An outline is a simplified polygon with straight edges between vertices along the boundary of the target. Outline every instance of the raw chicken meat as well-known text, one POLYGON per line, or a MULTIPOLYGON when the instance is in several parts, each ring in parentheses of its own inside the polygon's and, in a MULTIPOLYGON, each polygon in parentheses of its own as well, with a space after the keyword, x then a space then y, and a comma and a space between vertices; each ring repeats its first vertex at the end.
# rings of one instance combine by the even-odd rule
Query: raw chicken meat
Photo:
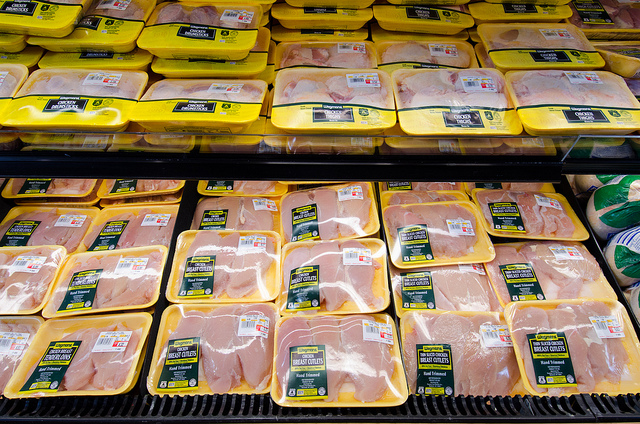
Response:
MULTIPOLYGON (((422 191, 445 190, 463 190, 463 183, 457 182, 410 182, 411 190, 416 191, 422 191)), ((393 190, 389 188, 388 183, 383 183, 383 190, 393 190)))
MULTIPOLYGON (((499 190, 480 190, 476 194, 477 201, 490 228, 494 228, 491 212, 489 208, 489 203, 516 203, 524 225, 525 233, 517 233, 526 236, 538 236, 552 238, 571 238, 576 228, 571 218, 564 209, 561 203, 556 201, 552 205, 547 202, 551 199, 544 193, 534 192, 499 190)), ((504 234, 510 234, 506 230, 504 234)))
POLYGON ((171 3, 159 4, 154 11, 148 23, 153 25, 166 24, 191 24, 211 26, 226 28, 246 29, 257 28, 260 21, 260 17, 257 12, 260 9, 249 6, 236 6, 232 5, 224 6, 205 5, 199 6, 194 5, 169 2, 171 3), (244 18, 240 19, 237 18, 241 13, 244 18))
MULTIPOLYGON (((500 182, 501 189, 505 190, 524 191, 539 191, 543 188, 546 183, 516 183, 500 182)), ((471 190, 477 188, 477 183, 467 183, 471 190)), ((479 187, 482 188, 487 188, 485 187, 479 187)))
POLYGON ((401 192, 394 192, 388 199, 388 205, 414 204, 417 203, 427 203, 443 201, 452 201, 459 200, 456 196, 440 193, 437 191, 423 191, 411 190, 413 191, 401 192))
POLYGON ((215 308, 209 311, 201 307, 191 310, 182 310, 176 328, 165 336, 163 349, 156 364, 156 368, 161 368, 165 361, 168 341, 185 338, 200 337, 199 386, 207 385, 210 393, 229 393, 244 383, 257 392, 262 391, 269 386, 273 360, 274 330, 278 317, 273 307, 267 304, 238 304, 215 308), (239 333, 241 319, 248 316, 260 316, 266 318, 266 335, 239 333))
POLYGON ((28 71, 24 65, 11 64, 13 65, 8 65, 0 66, 0 72, 7 72, 7 73, 4 79, 0 84, 0 97, 7 98, 13 97, 13 95, 19 87, 19 85, 23 79, 28 73, 28 71))
POLYGON ((455 44, 434 43, 411 41, 405 42, 394 42, 389 44, 381 53, 382 64, 409 62, 423 64, 428 64, 441 65, 444 67, 467 68, 471 65, 471 58, 466 51, 455 44), (444 45, 453 46, 453 49, 449 48, 449 54, 442 52, 444 45))
POLYGON ((191 226, 192 231, 201 229, 205 230, 214 229, 241 230, 246 231, 250 230, 265 231, 273 231, 277 212, 275 211, 261 209, 254 201, 263 202, 269 199, 264 199, 245 197, 221 197, 217 198, 204 198, 198 204, 195 211, 191 226), (210 220, 206 219, 203 221, 203 215, 208 212, 215 212, 217 211, 221 212, 226 211, 226 218, 223 224, 209 225, 210 220))
POLYGON ((595 49, 579 29, 572 25, 547 23, 533 24, 509 24, 501 23, 499 24, 482 24, 478 26, 478 33, 489 52, 500 49, 573 49, 595 53, 595 49))
POLYGON ((375 68, 377 65, 374 54, 374 49, 373 44, 364 42, 358 43, 350 43, 334 42, 330 43, 322 42, 307 42, 303 43, 281 43, 278 48, 282 50, 278 68, 283 68, 299 66, 361 69, 368 68, 375 68))
POLYGON ((636 225, 640 222, 640 175, 629 175, 619 177, 611 181, 606 185, 595 190, 589 199, 586 211, 587 218, 597 237, 601 240, 606 240, 612 237, 616 234, 626 229, 636 225))
POLYGON ((600 30, 619 29, 634 29, 640 27, 640 9, 634 7, 633 3, 622 4, 614 0, 599 0, 599 2, 605 10, 612 22, 606 25, 598 24, 592 24, 583 21, 576 10, 574 5, 571 1, 569 4, 574 14, 569 18, 569 22, 583 29, 596 29, 600 30))
MULTIPOLYGON (((98 180, 92 179, 52 179, 45 193, 39 193, 42 195, 46 194, 48 196, 62 196, 83 195, 90 191, 95 185, 98 180)), ((14 178, 12 181, 12 188, 11 192, 13 195, 17 195, 27 180, 26 178, 14 178)))
MULTIPOLYGON (((133 195, 138 195, 141 193, 170 190, 178 190, 181 185, 183 184, 183 180, 136 180, 135 192, 129 193, 133 195)), ((106 192, 110 194, 117 180, 105 180, 106 192)))
POLYGON ((277 187, 277 182, 271 181, 234 181, 234 185, 233 190, 235 193, 239 193, 255 195, 264 194, 270 194, 275 192, 277 187))
POLYGON ((7 351, 5 350, 0 351, 0 396, 4 391, 4 389, 10 379, 13 375, 29 345, 31 342, 40 324, 36 325, 35 320, 29 319, 25 321, 7 318, 5 319, 0 318, 0 336, 4 333, 16 333, 27 334, 28 338, 23 344, 22 348, 7 351))
POLYGON ((363 339, 363 321, 377 321, 372 315, 352 315, 341 319, 331 316, 320 316, 310 319, 297 317, 285 318, 279 324, 276 354, 276 374, 278 381, 278 392, 284 401, 289 378, 290 358, 289 352, 291 347, 323 344, 326 350, 327 390, 327 402, 337 401, 340 394, 347 390, 346 386, 353 385, 353 397, 360 402, 373 402, 378 400, 390 390, 396 390, 393 381, 397 359, 393 355, 391 345, 363 339))
MULTIPOLYGON (((619 321, 618 314, 605 303, 587 300, 582 302, 557 305, 555 309, 545 309, 534 307, 515 308, 512 313, 510 324, 511 333, 514 343, 519 345, 522 354, 527 376, 532 387, 538 393, 554 396, 577 392, 586 393, 597 391, 600 383, 607 381, 615 385, 620 384, 621 378, 627 374, 630 359, 621 338, 599 338, 589 317, 615 316, 619 321), (577 387, 565 387, 547 388, 538 386, 526 335, 547 332, 564 332, 566 337, 577 384, 577 387)), ((623 331, 631 331, 628 327, 623 331)))
MULTIPOLYGON (((414 312, 404 316, 401 324, 404 331, 403 339, 404 363, 410 389, 412 393, 418 393, 417 388, 418 378, 417 345, 426 344, 448 344, 451 348, 451 360, 453 372, 454 386, 451 395, 488 396, 509 396, 520 376, 513 347, 487 347, 481 334, 481 325, 502 325, 496 314, 458 315, 454 313, 414 312)), ((425 394, 429 394, 426 388, 425 394)))
POLYGON ((95 0, 89 9, 84 15, 87 16, 97 15, 119 19, 145 21, 152 10, 153 6, 150 1, 132 0, 129 2, 119 2, 117 7, 112 0, 95 0))
POLYGON ((178 203, 180 200, 182 195, 182 191, 172 194, 149 196, 131 197, 127 198, 113 199, 101 199, 101 206, 109 206, 129 204, 150 203, 158 204, 161 203, 178 203))
POLYGON ((515 264, 528 264, 532 267, 546 300, 584 298, 600 298, 605 297, 598 287, 605 280, 600 268, 594 257, 580 243, 568 242, 542 241, 510 244, 495 244, 496 258, 492 261, 486 264, 487 271, 499 296, 504 304, 509 303, 512 299, 500 266, 515 264))
POLYGON ((375 258, 379 256, 371 244, 364 244, 356 240, 326 242, 314 242, 311 247, 303 246, 297 247, 293 246, 283 260, 282 279, 283 291, 281 295, 286 305, 292 271, 301 267, 319 266, 319 281, 320 311, 337 311, 347 302, 354 302, 358 311, 369 312, 382 309, 384 302, 384 297, 374 295, 374 290, 380 276, 376 277, 376 271, 383 268, 375 258), (343 257, 345 253, 343 249, 370 249, 373 258, 370 265, 345 265, 343 257))
POLYGON ((6 250, 0 251, 0 314, 18 313, 22 311, 38 309, 42 304, 49 287, 53 282, 57 268, 61 265, 65 253, 61 248, 38 247, 19 252, 6 250))
POLYGON ((223 101, 251 103, 262 103, 267 89, 267 85, 264 81, 258 80, 236 80, 214 79, 164 79, 153 84, 145 93, 141 100, 186 99, 218 100, 223 101))

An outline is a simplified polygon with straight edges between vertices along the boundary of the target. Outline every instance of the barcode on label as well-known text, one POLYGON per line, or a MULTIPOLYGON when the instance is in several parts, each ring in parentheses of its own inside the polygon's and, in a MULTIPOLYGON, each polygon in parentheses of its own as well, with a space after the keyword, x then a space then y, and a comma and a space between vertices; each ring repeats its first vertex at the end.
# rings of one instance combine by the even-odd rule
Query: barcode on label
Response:
POLYGON ((146 214, 140 226, 167 226, 171 218, 171 214, 146 214))
POLYGON ((343 265, 365 265, 369 266, 372 265, 372 254, 370 249, 362 248, 343 248, 343 265))
POLYGON ((238 253, 243 252, 266 252, 267 238, 266 236, 258 235, 252 235, 248 236, 241 236, 239 240, 238 249, 238 253))
POLYGON ((248 24, 252 22, 254 14, 254 12, 250 12, 245 10, 225 10, 219 19, 222 21, 234 22, 238 22, 248 24))
POLYGON ((389 324, 368 320, 362 320, 363 334, 363 341, 371 341, 393 345, 394 343, 393 339, 392 326, 389 324))
POLYGON ((584 258, 580 252, 576 247, 568 246, 564 246, 558 245, 556 246, 550 246, 549 248, 552 252, 557 260, 584 260, 584 258))
POLYGON ((47 257, 41 256, 18 256, 11 266, 9 268, 9 273, 18 272, 25 272, 34 274, 40 272, 38 271, 42 268, 46 261, 47 257))
POLYGON ((466 92, 497 92, 497 86, 495 82, 492 77, 478 76, 465 76, 460 78, 462 82, 463 88, 466 92))
POLYGON ((456 45, 433 44, 429 44, 430 52, 432 56, 443 56, 458 57, 458 51, 456 45))
POLYGON ((125 351, 132 334, 132 331, 112 331, 108 332, 101 332, 91 352, 120 352, 125 351))
POLYGON ((474 236, 475 234, 472 223, 469 221, 461 219, 448 219, 446 220, 449 231, 449 234, 457 236, 459 235, 474 236))
POLYGON ((62 214, 58 219, 54 225, 54 227, 71 227, 78 228, 82 227, 88 215, 72 214, 62 214))
POLYGON ((553 208, 558 210, 562 210, 562 206, 558 200, 535 194, 534 196, 538 205, 542 207, 548 207, 553 208))
POLYGON ((115 268, 114 273, 117 274, 127 274, 131 273, 136 274, 142 273, 146 269, 148 262, 149 258, 121 258, 115 268))
POLYGON ((338 201, 355 200, 360 200, 364 199, 363 190, 361 186, 355 185, 356 186, 351 186, 343 188, 338 190, 338 201))
POLYGON ((237 333, 238 337, 259 337, 268 338, 270 325, 270 320, 268 317, 261 315, 244 315, 240 317, 237 333))
POLYGON ((338 43, 337 47, 338 53, 355 53, 366 54, 366 45, 363 43, 338 43))
POLYGON ((244 85, 245 84, 230 84, 212 83, 209 87, 207 91, 211 93, 240 93, 244 85))
POLYGON ((87 75, 83 82, 83 85, 98 85, 114 87, 118 85, 119 82, 122 77, 122 74, 97 72, 95 73, 91 73, 87 75))
POLYGON ((17 356, 22 354, 26 348, 30 335, 29 333, 5 332, 0 332, 0 354, 5 355, 17 356))
POLYGON ((564 71, 565 77, 566 75, 571 84, 603 84, 603 82, 595 72, 576 72, 564 71))
POLYGON ((593 316, 589 318, 598 337, 602 339, 609 338, 624 338, 624 333, 623 329, 618 320, 615 316, 593 316))
POLYGON ((347 85, 349 88, 366 87, 372 87, 376 88, 381 87, 379 77, 377 73, 370 73, 368 74, 346 74, 347 81, 347 85))
POLYGON ((498 325, 482 324, 480 328, 481 339, 485 347, 490 348, 496 348, 509 347, 513 345, 509 331, 507 325, 498 325))
POLYGON ((460 271, 467 273, 475 273, 481 275, 486 275, 485 269, 484 268, 482 264, 459 264, 458 266, 460 271))
POLYGON ((96 8, 99 9, 108 9, 125 10, 131 2, 131 0, 102 0, 96 8))
POLYGON ((569 39, 575 39, 567 30, 559 29, 539 29, 544 38, 548 40, 569 39))
POLYGON ((254 210, 258 211, 262 210, 266 210, 274 212, 278 211, 277 205, 275 201, 267 199, 252 199, 254 210))
POLYGON ((0 72, 0 86, 2 85, 4 81, 8 74, 8 72, 4 71, 2 72, 0 72))

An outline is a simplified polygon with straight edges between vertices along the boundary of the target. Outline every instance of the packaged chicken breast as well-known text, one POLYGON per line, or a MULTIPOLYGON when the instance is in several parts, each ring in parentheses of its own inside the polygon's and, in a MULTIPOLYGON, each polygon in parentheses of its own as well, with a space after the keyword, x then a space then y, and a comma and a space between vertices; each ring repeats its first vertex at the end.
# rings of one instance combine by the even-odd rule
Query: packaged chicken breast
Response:
POLYGON ((572 9, 567 5, 542 4, 528 3, 504 3, 500 4, 481 1, 469 4, 468 8, 477 25, 488 22, 493 23, 516 23, 542 22, 557 23, 572 16, 572 9))
POLYGON ((289 29, 279 25, 272 26, 272 39, 279 42, 323 41, 331 41, 360 42, 365 40, 368 36, 368 30, 364 28, 353 30, 316 29, 289 29))
POLYGON ((0 63, 0 113, 4 113, 9 110, 9 106, 12 99, 18 91, 26 79, 28 74, 28 70, 26 66, 21 64, 4 64, 0 63))
POLYGON ((5 0, 0 3, 0 26, 4 33, 22 34, 52 37, 64 37, 72 32, 76 23, 90 4, 90 0, 59 0, 55 2, 43 1, 29 1, 27 5, 9 0, 5 0))
POLYGON ((155 304, 159 297, 162 274, 167 257, 167 249, 164 245, 107 251, 77 253, 67 258, 55 282, 52 293, 43 311, 44 318, 53 318, 94 313, 130 310, 142 310, 155 304))
POLYGON ((294 317, 282 317, 276 326, 275 353, 271 391, 271 397, 276 404, 286 407, 361 407, 378 406, 385 407, 402 405, 408 397, 407 385, 402 363, 397 333, 393 319, 387 314, 361 314, 342 317, 330 316, 317 316, 312 318, 294 317))
POLYGON ((152 85, 146 92, 137 105, 131 119, 151 131, 174 131, 235 133, 245 130, 258 118, 267 89, 266 82, 259 80, 183 79, 164 79, 152 85))
POLYGON ((604 61, 600 55, 593 47, 581 31, 575 25, 556 23, 499 23, 494 24, 482 24, 478 26, 478 33, 486 50, 494 64, 502 69, 507 70, 549 69, 582 70, 589 70, 604 67, 604 61))
POLYGON ((407 269, 429 266, 488 262, 495 257, 494 248, 486 232, 482 230, 480 212, 470 201, 449 201, 421 204, 395 205, 383 209, 384 226, 388 239, 391 262, 398 268, 407 269))
POLYGON ((30 315, 40 311, 51 294, 53 283, 66 256, 66 248, 57 246, 42 246, 38 247, 0 247, 0 314, 4 315, 9 314, 30 315))
POLYGON ((191 226, 191 230, 237 230, 274 231, 278 232, 280 228, 279 199, 233 196, 235 197, 208 197, 200 199, 195 210, 191 226))
MULTIPOLYGON (((388 191, 426 191, 435 190, 456 191, 460 191, 464 190, 464 183, 460 182, 413 182, 392 181, 388 182, 383 182, 379 183, 379 189, 381 192, 388 191)), ((469 199, 461 199, 465 201, 469 199)), ((417 203, 424 203, 422 202, 414 202, 417 203)))
POLYGON ((400 324, 402 337, 404 364, 410 391, 417 395, 478 396, 512 396, 525 393, 508 329, 500 313, 492 312, 413 311, 403 316, 400 324))
POLYGON ((525 387, 531 394, 555 396, 583 393, 605 393, 612 395, 636 392, 640 386, 640 354, 638 350, 638 339, 623 305, 614 300, 594 299, 590 300, 579 300, 512 303, 505 308, 505 317, 510 330, 520 370, 523 376, 525 387))
POLYGON ((465 6, 404 6, 384 5, 373 5, 373 14, 379 25, 383 30, 449 35, 456 34, 466 29, 474 26, 474 21, 470 14, 467 14, 465 6))
POLYGON ((552 183, 534 182, 536 183, 526 182, 476 182, 472 183, 465 183, 465 190, 467 194, 471 195, 472 191, 477 188, 490 189, 500 189, 518 191, 532 191, 539 192, 556 193, 555 189, 552 183))
POLYGON ((0 52, 5 53, 17 53, 23 50, 27 46, 26 40, 26 36, 22 34, 18 34, 0 33, 0 52))
POLYGON ((154 195, 116 199, 100 199, 100 207, 104 208, 114 206, 135 206, 152 204, 167 205, 179 204, 182 198, 183 192, 183 188, 181 190, 175 193, 160 195, 154 195))
POLYGON ((359 238, 375 234, 380 228, 378 216, 376 209, 373 187, 370 183, 347 183, 306 190, 292 192, 284 196, 280 203, 280 208, 283 239, 285 243, 316 240, 333 240, 347 238, 359 238))
POLYGON ((135 385, 137 376, 142 365, 141 357, 152 320, 151 314, 146 313, 130 313, 126 314, 102 315, 88 317, 55 319, 46 321, 40 328, 24 357, 5 389, 5 396, 9 398, 20 398, 58 396, 81 396, 114 395, 128 391, 135 385))
POLYGON ((541 70, 510 72, 507 76, 507 87, 525 131, 532 135, 609 134, 628 134, 640 128, 640 104, 621 77, 605 71, 580 71, 541 70))
POLYGON ((3 125, 29 130, 36 129, 79 129, 99 131, 121 130, 128 124, 130 115, 146 84, 148 77, 146 73, 138 71, 111 71, 53 68, 38 70, 32 73, 11 103, 9 112, 1 120, 3 125))
POLYGON ((355 9, 328 7, 310 7, 298 8, 290 6, 285 3, 278 3, 273 6, 271 10, 272 17, 278 20, 281 25, 288 29, 321 29, 344 30, 357 30, 361 28, 374 16, 371 8, 355 9))
POLYGON ((398 111, 398 120, 403 131, 411 135, 462 135, 471 134, 494 135, 519 135, 522 131, 522 126, 507 92, 504 78, 498 70, 484 69, 456 70, 452 69, 431 70, 425 69, 403 69, 393 73, 393 85, 398 111))
POLYGON ((189 230, 180 234, 176 246, 176 252, 166 292, 167 299, 174 303, 214 303, 261 302, 271 301, 277 296, 279 285, 281 240, 278 233, 271 231, 241 231, 223 230, 197 231, 189 230))
POLYGON ((614 44, 610 41, 605 42, 601 41, 594 41, 592 44, 602 56, 606 63, 604 69, 613 72, 626 78, 636 78, 640 77, 640 41, 621 41, 614 44))
POLYGON ((17 64, 26 66, 30 72, 37 69, 38 62, 44 53, 44 49, 37 46, 29 46, 16 53, 10 53, 4 52, 0 53, 0 64, 17 64))
POLYGON ((251 79, 257 78, 266 69, 268 60, 268 53, 270 41, 270 32, 268 28, 260 27, 255 45, 244 59, 238 60, 187 59, 171 59, 155 58, 152 65, 152 70, 157 73, 169 78, 228 78, 251 79))
POLYGON ((77 53, 64 53, 48 52, 39 60, 38 65, 41 68, 73 68, 96 69, 129 70, 133 70, 146 71, 153 58, 152 54, 144 50, 136 48, 130 52, 124 53, 118 53, 98 51, 90 51, 77 53))
POLYGON ((44 206, 39 207, 19 206, 11 209, 0 224, 0 246, 46 246, 57 245, 65 247, 68 253, 75 252, 93 220, 97 217, 99 210, 93 207, 81 208, 60 208, 44 206))
POLYGON ((120 206, 103 209, 96 217, 79 247, 79 252, 88 251, 101 251, 135 247, 153 246, 160 245, 168 247, 170 243, 178 211, 180 205, 146 205, 144 206, 120 206))
POLYGON ((478 64, 472 47, 468 42, 440 39, 432 42, 424 41, 382 41, 376 43, 378 58, 378 68, 391 73, 398 69, 435 68, 477 68, 478 64))
POLYGON ((461 200, 466 201, 470 199, 464 192, 452 190, 400 190, 398 191, 388 191, 380 193, 380 205, 383 210, 386 206, 423 203, 427 203, 447 201, 456 201, 461 200))
POLYGON ((93 190, 97 181, 96 179, 77 179, 45 178, 11 178, 2 191, 2 197, 10 199, 28 197, 84 197, 90 194, 93 190))
POLYGON ((569 2, 573 13, 566 21, 578 26, 589 39, 624 40, 636 40, 640 39, 640 9, 632 2, 612 0, 582 0, 569 2))
POLYGON ((239 394, 264 394, 270 391, 274 351, 274 334, 278 315, 273 303, 258 304, 208 305, 171 305, 163 313, 146 387, 152 395, 196 395, 234 393, 239 394))
POLYGON ((137 41, 138 47, 147 50, 156 56, 168 59, 194 59, 239 60, 245 58, 256 43, 262 11, 260 4, 229 4, 211 5, 202 3, 185 1, 160 3, 153 12, 137 41))
POLYGON ((621 175, 609 181, 606 185, 595 190, 589 199, 586 211, 587 218, 597 238, 601 240, 607 240, 626 229, 635 226, 640 222, 640 175, 621 175))
POLYGON ((281 315, 320 314, 336 314, 373 313, 382 311, 388 306, 390 301, 387 278, 386 259, 386 249, 382 240, 365 238, 356 240, 312 241, 286 244, 282 253, 282 282, 276 305, 281 315))
MULTIPOLYGON (((97 180, 96 184, 92 191, 87 196, 81 197, 43 197, 45 198, 36 197, 18 198, 14 200, 17 206, 41 206, 64 207, 74 206, 75 207, 83 207, 96 206, 100 199, 97 196, 98 185, 101 184, 101 180, 97 180)), ((55 147, 55 145, 49 145, 48 147, 55 147)), ((22 149, 25 151, 26 147, 22 149)))
POLYGON ((238 181, 200 180, 197 189, 199 194, 207 196, 240 196, 257 195, 263 197, 279 197, 287 193, 288 189, 288 185, 273 181, 238 181))
POLYGON ((119 198, 169 194, 175 193, 184 187, 186 180, 149 180, 127 179, 104 179, 99 189, 98 194, 99 198, 115 199, 119 198))
POLYGON ((292 7, 302 8, 306 8, 310 7, 315 8, 334 8, 336 7, 348 9, 361 9, 369 7, 375 2, 372 0, 289 0, 285 2, 292 7))
POLYGON ((377 65, 374 43, 368 41, 358 42, 329 42, 312 41, 308 42, 283 42, 279 44, 276 49, 276 70, 295 67, 344 68, 368 68, 375 69, 377 65))
POLYGON ((597 298, 617 300, 617 296, 604 276, 596 260, 581 243, 550 241, 532 241, 516 243, 495 244, 496 258, 485 265, 493 286, 502 306, 515 301, 597 298))
POLYGON ((467 30, 463 30, 455 34, 443 35, 423 33, 396 31, 391 31, 381 28, 377 22, 373 21, 370 25, 371 34, 371 38, 376 44, 380 42, 389 41, 440 41, 444 40, 459 41, 467 41, 469 38, 469 34, 467 30))
POLYGON ((284 69, 277 74, 274 86, 274 99, 272 109, 272 122, 274 126, 286 131, 298 133, 332 133, 366 135, 374 135, 392 127, 396 122, 395 106, 392 93, 391 79, 386 72, 362 69, 284 69))
POLYGON ((0 394, 3 394, 5 387, 9 380, 15 372, 24 355, 32 341, 37 331, 44 321, 41 317, 37 316, 20 317, 14 316, 9 316, 0 318, 0 339, 2 348, 0 348, 0 394))

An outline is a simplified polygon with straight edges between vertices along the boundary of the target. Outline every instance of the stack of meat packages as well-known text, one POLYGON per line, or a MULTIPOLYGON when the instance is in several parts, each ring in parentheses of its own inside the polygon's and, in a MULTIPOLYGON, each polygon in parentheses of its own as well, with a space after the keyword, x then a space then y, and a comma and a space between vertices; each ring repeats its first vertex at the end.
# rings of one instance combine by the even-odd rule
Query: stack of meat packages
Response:
POLYGON ((10 210, 0 225, 0 278, 1 314, 10 315, 0 320, 1 331, 2 389, 7 397, 64 396, 82 394, 116 394, 129 390, 133 386, 141 354, 152 319, 150 314, 142 311, 154 305, 159 297, 161 281, 179 205, 161 205, 140 197, 143 206, 96 208, 100 194, 123 188, 134 196, 151 192, 176 191, 185 183, 179 181, 125 180, 78 180, 28 178, 9 180, 2 194, 20 205, 10 210), (49 358, 54 355, 68 359, 57 364, 57 372, 51 373, 49 358), (47 321, 35 316, 25 316, 39 312, 47 321), (118 314, 105 315, 100 313, 114 311, 118 314))

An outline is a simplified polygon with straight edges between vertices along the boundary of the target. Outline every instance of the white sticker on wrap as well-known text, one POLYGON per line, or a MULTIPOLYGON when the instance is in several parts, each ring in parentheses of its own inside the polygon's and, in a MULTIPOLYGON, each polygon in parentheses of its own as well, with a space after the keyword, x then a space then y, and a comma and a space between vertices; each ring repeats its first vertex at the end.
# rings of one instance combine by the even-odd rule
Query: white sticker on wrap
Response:
POLYGON ((46 262, 47 257, 43 256, 18 256, 13 263, 9 268, 9 273, 18 272, 24 272, 33 274, 38 273, 43 266, 46 262))
POLYGON ((539 147, 545 147, 545 143, 543 138, 522 138, 521 141, 523 145, 529 145, 539 147))
POLYGON ((82 227, 88 215, 74 214, 64 214, 59 217, 53 227, 69 227, 78 228, 82 227))
POLYGON ((366 54, 366 45, 363 43, 338 43, 337 47, 338 53, 355 53, 366 54))
POLYGON ((30 335, 29 333, 5 332, 0 332, 0 355, 18 356, 22 354, 26 348, 30 335))
POLYGON ((240 93, 244 85, 240 83, 238 84, 230 84, 216 83, 212 83, 209 87, 207 91, 209 93, 233 93, 235 94, 240 93))
POLYGON ((562 210, 562 206, 560 202, 558 200, 543 196, 542 196, 535 194, 534 196, 536 200, 538 206, 544 207, 548 207, 553 208, 558 210, 562 210))
POLYGON ((490 348, 498 348, 509 347, 513 346, 511 337, 507 325, 494 325, 484 324, 480 326, 480 332, 483 343, 485 347, 490 348))
POLYGON ((589 318, 598 337, 602 339, 611 338, 624 338, 624 332, 618 320, 615 316, 593 316, 589 318))
POLYGON ((96 73, 89 73, 83 81, 82 85, 93 85, 114 87, 118 86, 119 82, 123 74, 117 73, 94 72, 96 73))
POLYGON ((345 248, 342 250, 343 254, 343 265, 364 265, 371 266, 373 261, 372 254, 370 249, 362 248, 345 248))
POLYGON ((564 71, 564 75, 568 78, 571 84, 603 84, 603 82, 595 72, 588 72, 568 71, 564 71))
POLYGON ((455 45, 439 44, 429 44, 430 54, 433 56, 439 56, 458 57, 458 50, 455 45))
POLYGON ((122 11, 127 9, 132 0, 102 0, 95 9, 109 9, 118 10, 122 11))
POLYGON ((364 200, 363 190, 361 186, 355 185, 353 186, 346 187, 338 190, 338 201, 355 200, 364 200))
POLYGON ((171 218, 171 214, 146 214, 140 226, 167 226, 171 218))
POLYGON ((567 30, 563 29, 539 29, 539 30, 543 37, 547 40, 558 40, 575 39, 567 30))
POLYGON ((549 248, 552 252, 557 260, 584 260, 584 258, 580 252, 577 247, 567 246, 558 245, 556 246, 550 246, 549 248))
POLYGON ((84 148, 95 148, 95 149, 108 147, 108 142, 111 136, 109 134, 104 136, 85 136, 82 146, 84 148))
POLYGON ((2 71, 4 72, 0 72, 0 86, 2 85, 5 79, 9 73, 10 72, 2 71))
POLYGON ((148 262, 149 258, 121 258, 118 262, 114 271, 114 274, 131 274, 129 273, 137 274, 141 273, 146 269, 148 262))
POLYGON ((129 341, 132 335, 132 331, 110 331, 106 332, 101 332, 91 352, 122 352, 126 350, 129 341))
POLYGON ((475 235, 472 223, 470 221, 462 219, 448 219, 446 220, 448 228, 450 234, 456 236, 460 235, 473 236, 475 235))
POLYGON ((362 320, 363 334, 363 341, 371 341, 393 345, 394 343, 393 339, 392 326, 389 324, 368 320, 362 320))
POLYGON ((373 147, 373 138, 371 137, 351 137, 351 146, 356 147, 362 147, 369 148, 373 147))
POLYGON ((225 10, 221 16, 220 21, 232 22, 237 23, 235 22, 249 24, 253 21, 254 12, 243 10, 225 10))
POLYGON ((497 86, 493 78, 485 76, 465 76, 460 78, 461 79, 464 91, 468 93, 471 92, 497 92, 497 86))
POLYGON ((484 267, 480 264, 459 264, 458 267, 460 271, 468 273, 475 273, 481 275, 486 275, 486 273, 484 267))
POLYGON ((263 315, 242 315, 240 319, 237 331, 237 335, 240 337, 259 337, 268 338, 270 323, 270 319, 263 315))
POLYGON ((239 240, 238 249, 238 253, 243 252, 266 252, 267 237, 260 235, 250 235, 248 236, 241 236, 239 240))
POLYGON ((347 81, 347 85, 349 88, 368 87, 372 87, 377 88, 381 87, 379 77, 377 73, 359 73, 357 74, 346 74, 347 81))
POLYGON ((278 211, 277 205, 275 201, 267 199, 252 199, 253 204, 254 208, 255 211, 266 210, 274 212, 278 211))

